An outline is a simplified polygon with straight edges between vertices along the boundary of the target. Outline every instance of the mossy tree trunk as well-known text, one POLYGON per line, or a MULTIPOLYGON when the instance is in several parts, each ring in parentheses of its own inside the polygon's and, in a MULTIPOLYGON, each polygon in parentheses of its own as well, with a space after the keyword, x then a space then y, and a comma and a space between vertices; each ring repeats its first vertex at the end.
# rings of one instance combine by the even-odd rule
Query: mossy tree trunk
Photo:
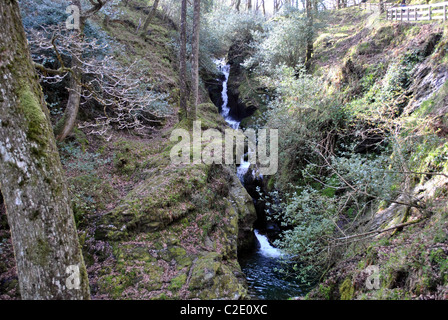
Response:
POLYGON ((67 104, 63 116, 57 125, 55 131, 57 141, 63 141, 72 131, 76 123, 78 113, 80 104, 82 87, 80 81, 81 81, 82 73, 81 71, 82 63, 77 57, 73 57, 71 67, 72 71, 70 82, 69 96, 67 104))
POLYGON ((180 119, 183 119, 187 117, 187 105, 188 97, 187 84, 186 51, 186 40, 187 18, 187 0, 182 0, 181 9, 180 47, 180 60, 179 77, 180 85, 179 83, 180 89, 180 119))
POLYGON ((65 180, 49 117, 42 91, 31 58, 20 16, 18 2, 14 0, 0 0, 0 173, 0 181, 13 243, 20 289, 22 299, 89 299, 90 295, 87 274, 79 244, 65 180))
POLYGON ((200 12, 201 0, 194 0, 194 7, 193 28, 192 51, 192 104, 190 113, 191 119, 195 120, 197 115, 197 107, 199 103, 199 52, 200 16, 200 12))
POLYGON ((152 8, 147 17, 144 24, 142 32, 143 35, 146 35, 150 23, 155 14, 158 7, 159 3, 160 0, 155 0, 153 4, 152 8))

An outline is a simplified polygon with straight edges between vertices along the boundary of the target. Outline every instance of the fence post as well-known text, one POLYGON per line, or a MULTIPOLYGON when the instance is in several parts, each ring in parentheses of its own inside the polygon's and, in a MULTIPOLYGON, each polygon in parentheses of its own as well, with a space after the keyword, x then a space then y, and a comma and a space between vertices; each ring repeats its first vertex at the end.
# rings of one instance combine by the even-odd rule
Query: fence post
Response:
POLYGON ((405 9, 407 10, 407 20, 409 23, 410 17, 410 12, 409 8, 405 9))
POLYGON ((444 4, 443 9, 444 10, 443 15, 443 21, 446 22, 446 4, 444 4))
POLYGON ((416 9, 415 7, 415 21, 419 21, 418 20, 417 7, 416 9))
POLYGON ((431 7, 430 4, 428 8, 429 12, 429 20, 431 20, 431 16, 432 10, 431 12, 431 7))

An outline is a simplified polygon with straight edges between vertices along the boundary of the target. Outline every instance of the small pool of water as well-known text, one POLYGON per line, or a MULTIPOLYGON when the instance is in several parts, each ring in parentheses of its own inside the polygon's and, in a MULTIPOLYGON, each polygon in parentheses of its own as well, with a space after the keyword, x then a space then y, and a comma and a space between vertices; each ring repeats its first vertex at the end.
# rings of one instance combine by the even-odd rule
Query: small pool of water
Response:
POLYGON ((286 268, 283 263, 287 258, 282 251, 274 247, 270 244, 268 239, 265 235, 261 234, 259 230, 255 230, 256 242, 253 249, 243 254, 239 260, 242 270, 245 274, 249 287, 249 293, 253 299, 268 300, 285 300, 294 297, 305 295, 307 292, 303 290, 304 286, 293 276, 287 276, 276 269, 286 268))

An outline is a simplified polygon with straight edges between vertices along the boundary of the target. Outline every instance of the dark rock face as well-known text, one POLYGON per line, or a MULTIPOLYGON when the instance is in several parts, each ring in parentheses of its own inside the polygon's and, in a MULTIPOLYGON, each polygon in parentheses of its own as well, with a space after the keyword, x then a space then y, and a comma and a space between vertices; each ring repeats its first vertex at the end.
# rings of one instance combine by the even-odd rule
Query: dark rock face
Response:
POLYGON ((207 88, 209 95, 210 99, 213 103, 214 105, 218 106, 219 110, 219 112, 221 112, 220 107, 223 103, 222 94, 222 88, 223 90, 222 81, 224 80, 224 76, 223 75, 217 79, 208 79, 207 84, 207 88))
POLYGON ((251 41, 251 37, 249 34, 248 38, 243 41, 234 43, 230 48, 228 54, 228 59, 230 66, 230 71, 228 85, 228 91, 230 111, 231 116, 240 121, 245 118, 250 116, 258 109, 254 106, 247 105, 241 98, 241 85, 246 81, 245 70, 241 65, 249 55, 248 47, 247 44, 251 41))
MULTIPOLYGON (((236 120, 240 121, 254 114, 258 107, 246 103, 241 97, 241 86, 247 79, 244 68, 241 65, 249 55, 247 43, 249 43, 251 39, 248 38, 243 41, 236 42, 230 47, 227 58, 230 67, 230 71, 228 83, 228 105, 230 109, 229 115, 236 120)), ((224 79, 223 75, 217 78, 212 75, 206 75, 202 77, 205 78, 210 99, 218 108, 220 113, 223 102, 222 93, 223 88, 222 83, 224 79)))

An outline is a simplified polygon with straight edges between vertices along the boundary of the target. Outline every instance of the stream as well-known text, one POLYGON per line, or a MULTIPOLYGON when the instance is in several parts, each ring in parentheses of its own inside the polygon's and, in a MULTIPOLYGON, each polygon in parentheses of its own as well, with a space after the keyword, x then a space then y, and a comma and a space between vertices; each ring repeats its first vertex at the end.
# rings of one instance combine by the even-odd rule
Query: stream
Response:
MULTIPOLYGON (((256 206, 258 219, 254 230, 255 240, 251 248, 240 255, 239 260, 240 265, 246 277, 249 287, 249 294, 253 299, 274 300, 280 300, 303 295, 306 293, 301 287, 300 283, 295 277, 286 275, 278 270, 291 267, 292 266, 284 263, 289 258, 281 250, 273 246, 267 236, 268 231, 276 229, 271 222, 267 223, 264 212, 262 213, 258 212, 260 209, 256 206)), ((230 66, 223 59, 215 61, 224 76, 222 80, 222 103, 220 112, 224 119, 231 128, 235 129, 239 129, 241 123, 230 115, 230 110, 228 92, 228 83, 230 71, 230 66)), ((240 165, 237 168, 237 174, 244 187, 247 188, 244 177, 245 177, 250 167, 250 162, 246 161, 243 155, 240 165)))

